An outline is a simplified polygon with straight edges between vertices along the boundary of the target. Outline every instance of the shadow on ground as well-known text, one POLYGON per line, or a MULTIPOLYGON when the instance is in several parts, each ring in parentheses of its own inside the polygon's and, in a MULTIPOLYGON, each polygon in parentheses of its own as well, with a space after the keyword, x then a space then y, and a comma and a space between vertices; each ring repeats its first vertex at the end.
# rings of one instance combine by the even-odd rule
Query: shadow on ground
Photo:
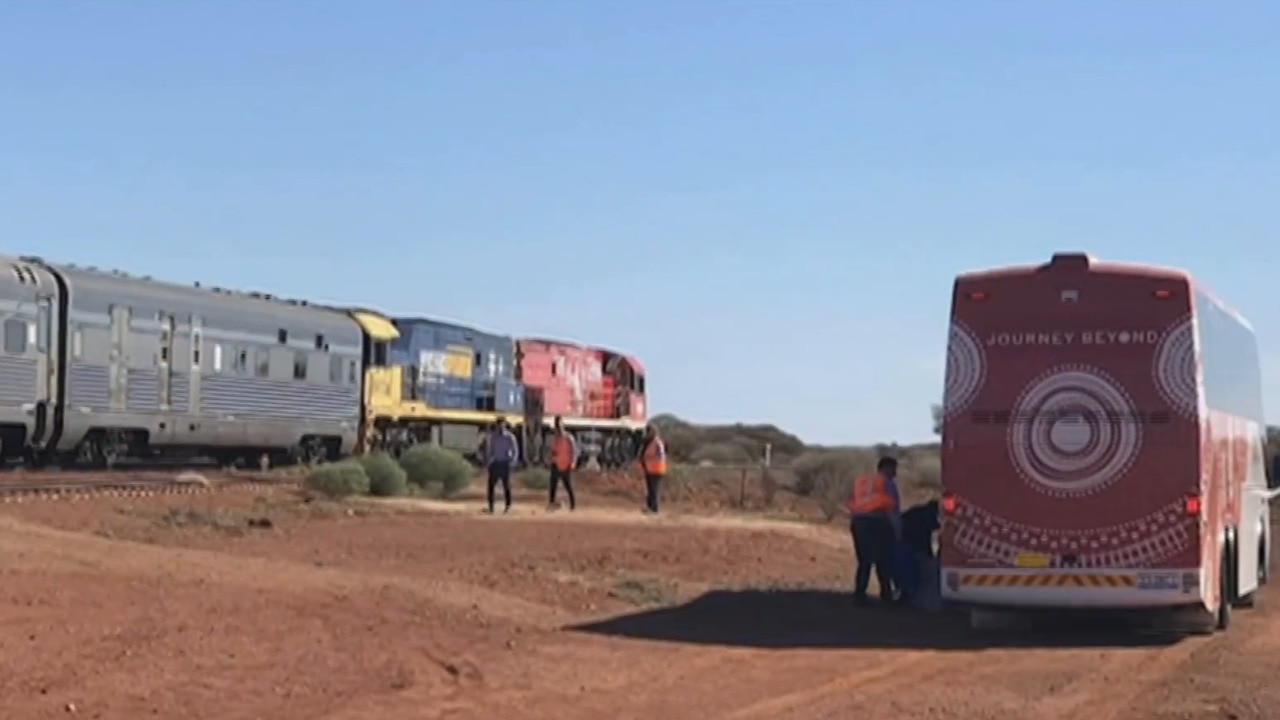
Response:
POLYGON ((1033 630, 976 631, 970 628, 967 613, 955 608, 929 614, 911 609, 853 605, 849 593, 830 591, 747 590, 743 591, 712 591, 682 605, 635 613, 567 628, 572 631, 617 637, 764 649, 814 648, 833 649, 868 648, 966 650, 1001 647, 1156 647, 1177 644, 1183 636, 1172 632, 1140 631, 1131 621, 1097 618, 1041 618, 1033 630))

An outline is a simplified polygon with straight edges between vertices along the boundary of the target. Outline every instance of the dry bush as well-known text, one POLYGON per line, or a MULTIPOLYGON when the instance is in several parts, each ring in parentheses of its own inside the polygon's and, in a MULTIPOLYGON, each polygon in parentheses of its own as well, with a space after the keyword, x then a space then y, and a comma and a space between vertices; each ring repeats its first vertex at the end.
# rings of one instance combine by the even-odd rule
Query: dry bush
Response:
POLYGON ((690 496, 693 484, 698 481, 696 469, 677 465, 670 467, 663 479, 659 492, 660 502, 678 502, 690 496))
POLYGON ((922 453, 913 453, 900 460, 899 473, 899 485, 903 496, 902 500, 904 507, 919 502, 936 498, 940 495, 942 487, 941 476, 941 460, 938 455, 922 453))
POLYGON ((756 458, 739 444, 720 442, 698 447, 690 454, 690 460, 695 463, 709 463, 717 465, 739 465, 755 462, 756 458))
POLYGON ((762 424, 702 425, 693 424, 671 415, 658 415, 651 420, 659 429, 666 443, 668 454, 674 462, 698 462, 693 456, 702 449, 714 445, 734 446, 747 458, 746 462, 755 462, 762 457, 766 445, 771 446, 774 461, 781 461, 798 456, 806 450, 806 444, 796 436, 786 432, 773 425, 762 424))
POLYGON ((855 449, 814 451, 804 454, 793 463, 792 469, 796 476, 795 492, 810 497, 817 501, 826 520, 830 520, 838 515, 856 477, 875 469, 877 455, 869 450, 855 449))
POLYGON ((767 508, 774 505, 780 484, 775 473, 769 469, 763 469, 760 483, 762 499, 762 505, 767 508))

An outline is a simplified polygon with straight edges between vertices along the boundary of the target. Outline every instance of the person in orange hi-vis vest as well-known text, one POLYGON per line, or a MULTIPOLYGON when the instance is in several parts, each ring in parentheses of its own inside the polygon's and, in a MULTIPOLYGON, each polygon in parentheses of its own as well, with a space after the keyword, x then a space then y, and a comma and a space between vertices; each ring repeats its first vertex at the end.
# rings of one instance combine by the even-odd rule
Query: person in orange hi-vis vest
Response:
POLYGON ((640 458, 640 463, 644 473, 646 486, 646 513, 655 514, 659 512, 659 498, 662 479, 667 471, 667 455, 664 441, 660 436, 656 427, 651 424, 646 427, 642 452, 640 458))
POLYGON ((873 567, 879 584, 881 600, 890 604, 894 598, 892 572, 900 526, 899 513, 899 494, 896 481, 897 461, 890 457, 882 457, 877 463, 877 471, 856 478, 845 506, 850 516, 850 530, 854 546, 856 561, 854 600, 859 604, 866 604, 870 577, 873 567))
POLYGON ((556 417, 554 422, 555 428, 551 443, 552 459, 550 477, 549 509, 553 510, 558 509, 556 498, 558 485, 563 482, 569 501, 569 507, 572 512, 576 507, 576 500, 571 478, 572 471, 576 465, 578 454, 576 442, 572 435, 564 429, 562 417, 556 417))

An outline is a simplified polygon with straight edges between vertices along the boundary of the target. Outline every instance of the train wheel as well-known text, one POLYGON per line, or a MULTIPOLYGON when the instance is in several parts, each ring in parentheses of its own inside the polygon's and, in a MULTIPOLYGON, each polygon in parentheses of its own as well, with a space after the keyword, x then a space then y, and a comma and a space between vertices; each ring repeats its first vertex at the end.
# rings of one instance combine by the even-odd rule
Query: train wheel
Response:
POLYGON ((328 451, 323 441, 318 438, 306 438, 299 446, 297 454, 300 462, 303 464, 314 465, 324 463, 328 455, 328 451))

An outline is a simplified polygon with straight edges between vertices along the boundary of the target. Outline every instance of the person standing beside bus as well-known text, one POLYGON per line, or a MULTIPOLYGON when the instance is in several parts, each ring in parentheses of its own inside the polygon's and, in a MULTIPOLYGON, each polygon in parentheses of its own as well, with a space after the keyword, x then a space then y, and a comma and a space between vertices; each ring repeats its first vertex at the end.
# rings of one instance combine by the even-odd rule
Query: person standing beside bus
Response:
POLYGON ((496 486, 500 482, 503 488, 505 504, 504 513, 509 512, 512 502, 510 479, 513 465, 517 463, 519 458, 519 446, 516 436, 507 428, 505 420, 500 419, 495 423, 485 441, 485 454, 488 473, 488 486, 487 497, 489 515, 494 513, 496 486))
POLYGON ((640 463, 644 473, 646 488, 646 503, 645 512, 652 514, 657 514, 659 510, 659 500, 661 483, 667 471, 667 456, 665 444, 656 427, 650 423, 645 430, 645 437, 641 452, 640 463))
POLYGON ((877 472, 863 475, 855 479, 846 507, 850 515, 850 528, 856 559, 854 601, 861 605, 866 604, 870 577, 873 567, 880 587, 880 595, 883 602, 892 603, 894 599, 892 572, 895 559, 897 541, 900 534, 899 493, 896 481, 897 462, 894 458, 883 457, 877 462, 877 472))
POLYGON ((569 501, 569 508, 572 512, 576 507, 576 500, 571 478, 572 471, 576 465, 578 454, 576 442, 572 435, 564 428, 562 418, 558 416, 554 420, 555 431, 553 435, 551 448, 552 452, 552 460, 550 474, 549 509, 553 510, 557 509, 556 498, 558 485, 563 482, 569 501))

